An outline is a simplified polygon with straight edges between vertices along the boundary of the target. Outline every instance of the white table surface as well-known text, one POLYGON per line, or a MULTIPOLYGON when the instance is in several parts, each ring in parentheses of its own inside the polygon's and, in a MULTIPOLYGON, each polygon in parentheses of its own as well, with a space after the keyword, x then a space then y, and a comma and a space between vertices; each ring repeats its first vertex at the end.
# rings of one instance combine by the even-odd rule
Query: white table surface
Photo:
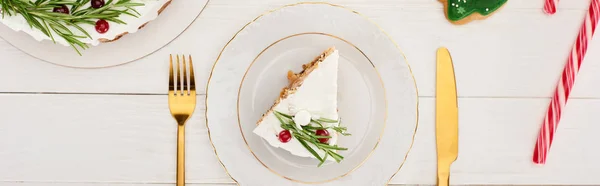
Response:
MULTIPOLYGON (((569 102, 565 110, 547 165, 538 167, 531 162, 532 151, 545 110, 590 1, 586 0, 561 1, 556 15, 548 16, 542 12, 543 0, 511 0, 498 12, 488 19, 461 26, 450 25, 444 17, 441 3, 434 0, 333 0, 329 2, 354 9, 373 19, 398 42, 414 71, 420 94, 420 123, 414 147, 404 167, 393 180, 392 184, 434 184, 436 167, 434 125, 435 51, 439 46, 446 46, 451 50, 455 64, 458 87, 460 114, 460 155, 452 168, 451 184, 563 184, 567 185, 582 184, 600 185, 600 151, 596 142, 600 141, 597 113, 600 109, 600 55, 600 39, 593 39, 569 102)), ((207 136, 204 115, 204 90, 209 71, 223 45, 247 22, 267 10, 298 1, 292 0, 211 0, 200 18, 179 38, 157 53, 133 63, 113 68, 90 70, 74 69, 57 66, 35 59, 0 39, 0 185, 5 186, 136 186, 148 184, 159 186, 173 185, 175 176, 175 137, 176 125, 169 113, 166 94, 167 82, 167 56, 171 53, 188 53, 194 56, 200 91, 198 108, 187 128, 187 182, 196 186, 234 185, 215 157, 207 136)))

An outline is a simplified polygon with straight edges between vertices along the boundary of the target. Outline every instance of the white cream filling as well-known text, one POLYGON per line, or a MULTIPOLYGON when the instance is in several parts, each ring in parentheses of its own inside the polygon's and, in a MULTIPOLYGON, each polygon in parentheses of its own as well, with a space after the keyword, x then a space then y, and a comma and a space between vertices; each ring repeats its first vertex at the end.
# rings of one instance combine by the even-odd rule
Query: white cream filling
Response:
MULTIPOLYGON (((79 39, 84 43, 96 46, 100 43, 100 39, 104 39, 113 40, 118 36, 126 32, 129 33, 134 33, 138 31, 140 26, 157 18, 158 12, 163 5, 169 1, 167 0, 131 0, 134 2, 144 3, 144 6, 134 7, 141 15, 137 18, 129 15, 122 15, 118 18, 128 24, 120 24, 112 22, 109 22, 110 28, 107 33, 101 34, 96 31, 94 25, 83 24, 79 25, 93 38, 85 38, 79 39)), ((0 17, 0 22, 12 29, 16 31, 22 31, 30 35, 38 41, 51 40, 51 38, 46 35, 35 27, 30 27, 27 21, 20 14, 9 16, 6 14, 4 18, 0 17)), ((52 31, 51 31, 56 42, 65 46, 69 46, 68 42, 52 31)), ((71 26, 68 26, 75 34, 85 36, 83 33, 71 26)), ((90 6, 89 2, 88 5, 81 7, 86 8, 90 6)))
MULTIPOLYGON (((291 95, 286 99, 281 100, 279 104, 274 107, 274 110, 291 115, 297 115, 305 111, 310 114, 307 116, 303 114, 298 119, 304 120, 313 118, 313 116, 319 118, 338 119, 337 106, 337 78, 339 54, 337 50, 320 63, 318 67, 309 74, 304 80, 303 84, 291 95)), ((277 135, 282 130, 280 122, 272 112, 269 112, 253 132, 267 141, 271 146, 284 149, 297 156, 315 158, 311 153, 294 138, 290 141, 286 143, 280 142, 277 135)), ((328 129, 328 133, 333 137, 329 139, 329 145, 337 145, 338 135, 335 130, 328 129)), ((317 148, 313 144, 309 144, 322 158, 326 154, 317 148)), ((327 126, 338 126, 340 123, 322 123, 327 126)), ((335 161, 330 156, 326 160, 335 161)))

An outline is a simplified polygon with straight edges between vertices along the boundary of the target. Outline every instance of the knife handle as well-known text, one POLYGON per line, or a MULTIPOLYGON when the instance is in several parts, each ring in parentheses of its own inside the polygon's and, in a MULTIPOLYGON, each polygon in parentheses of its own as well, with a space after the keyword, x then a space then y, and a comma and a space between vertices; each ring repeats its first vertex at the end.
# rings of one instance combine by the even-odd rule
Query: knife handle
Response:
POLYGON ((437 186, 449 186, 449 185, 450 165, 443 162, 440 162, 439 166, 438 164, 437 179, 437 186))

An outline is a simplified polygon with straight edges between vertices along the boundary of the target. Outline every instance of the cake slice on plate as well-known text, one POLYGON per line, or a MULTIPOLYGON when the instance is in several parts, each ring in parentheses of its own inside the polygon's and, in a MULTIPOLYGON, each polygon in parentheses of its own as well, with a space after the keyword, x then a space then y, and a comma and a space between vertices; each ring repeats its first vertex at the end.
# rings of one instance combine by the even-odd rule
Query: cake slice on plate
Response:
POLYGON ((341 135, 350 135, 345 132, 346 128, 340 126, 340 120, 338 114, 337 102, 338 84, 338 68, 339 52, 333 46, 324 51, 311 62, 303 65, 303 70, 297 74, 289 70, 288 75, 289 84, 281 92, 280 97, 276 100, 274 105, 266 112, 258 122, 258 125, 253 132, 261 137, 274 147, 281 148, 290 152, 291 154, 302 157, 309 157, 317 159, 322 163, 328 160, 339 162, 344 158, 336 152, 348 149, 337 146, 338 137, 341 135))

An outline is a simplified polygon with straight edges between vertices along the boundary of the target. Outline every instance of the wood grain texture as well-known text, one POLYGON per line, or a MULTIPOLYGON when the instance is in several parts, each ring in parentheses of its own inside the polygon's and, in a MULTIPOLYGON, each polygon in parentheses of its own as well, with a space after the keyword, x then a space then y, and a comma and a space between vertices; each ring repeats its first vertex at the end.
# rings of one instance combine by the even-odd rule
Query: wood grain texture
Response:
MULTIPOLYGON (((0 182, 0 185, 7 186, 171 186, 176 183, 113 183, 109 182, 89 183, 73 182, 69 183, 61 182, 12 182, 0 182)), ((186 186, 233 186, 236 184, 228 183, 186 183, 186 186)))
MULTIPOLYGON (((539 168, 530 162, 531 153, 543 114, 589 2, 585 0, 561 2, 558 13, 550 17, 542 13, 543 1, 509 1, 502 10, 487 19, 460 26, 451 25, 443 15, 442 4, 436 1, 410 0, 332 0, 328 2, 349 6, 374 20, 394 38, 401 47, 413 69, 421 96, 420 111, 420 126, 414 147, 404 167, 391 183, 398 184, 419 184, 430 185, 435 183, 434 97, 435 85, 435 49, 442 45, 448 47, 452 53, 456 71, 459 99, 459 118, 460 134, 459 157, 452 167, 451 185, 476 184, 573 185, 577 184, 600 185, 599 150, 592 146, 599 139, 596 112, 600 109, 599 64, 592 62, 600 60, 600 39, 591 40, 589 51, 572 93, 572 98, 564 113, 547 165, 539 168)), ((0 186, 110 186, 173 185, 175 174, 175 139, 176 124, 169 114, 166 96, 168 53, 194 54, 199 90, 203 94, 210 69, 225 43, 247 22, 267 10, 299 1, 295 0, 211 0, 204 12, 189 29, 176 40, 158 52, 136 62, 114 68, 90 70, 73 69, 56 66, 28 56, 0 39, 0 165, 0 186)), ((200 94, 198 107, 187 129, 188 182, 193 186, 209 186, 234 185, 215 158, 206 133, 203 98, 200 94)))
MULTIPOLYGON (((134 184, 149 183, 153 184, 174 183, 175 169, 175 123, 169 115, 166 96, 156 95, 12 95, 1 94, 0 99, 0 124, 0 185, 47 183, 134 184)), ((588 148, 589 143, 600 140, 595 131, 600 130, 594 119, 595 111, 600 110, 600 99, 575 99, 570 103, 572 108, 565 111, 564 118, 547 165, 543 167, 533 165, 530 161, 531 152, 538 128, 537 123, 548 100, 527 98, 517 99, 482 98, 460 98, 459 103, 460 110, 459 123, 459 159, 452 165, 451 184, 598 184, 600 171, 594 168, 600 165, 596 158, 600 153, 596 148, 588 148)), ((404 167, 391 183, 397 184, 435 184, 435 173, 434 98, 421 98, 421 109, 420 126, 414 147, 404 167)), ((207 137, 202 105, 197 110, 189 124, 187 132, 188 183, 233 183, 216 160, 207 137)))
MULTIPOLYGON (((558 13, 550 17, 541 12, 539 7, 543 7, 543 1, 509 1, 503 9, 484 21, 478 21, 462 26, 451 25, 445 18, 442 11, 442 4, 436 1, 404 0, 346 0, 330 1, 347 6, 360 12, 374 20, 398 42, 412 67, 418 83, 421 96, 432 96, 434 92, 434 73, 435 49, 441 46, 446 46, 451 50, 456 67, 459 95, 473 97, 550 97, 586 9, 588 0, 563 2, 558 13)), ((167 82, 163 75, 166 73, 166 56, 171 53, 185 53, 194 55, 200 79, 205 80, 220 50, 236 31, 253 18, 267 10, 298 1, 286 0, 245 1, 241 0, 217 0, 209 3, 207 8, 194 24, 178 39, 163 49, 152 55, 133 63, 114 68, 94 70, 85 70, 65 68, 42 62, 26 55, 4 42, 0 42, 3 66, 0 71, 3 77, 12 77, 8 79, 0 79, 0 92, 81 92, 104 93, 149 93, 153 94, 166 93, 162 85, 167 82)), ((600 74, 592 72, 600 69, 600 65, 596 63, 585 63, 573 93, 573 97, 600 97, 600 92, 596 85, 600 79, 600 74)), ((591 61, 600 60, 599 39, 593 39, 586 60, 591 61)), ((200 81, 202 88, 205 81, 200 81)))

